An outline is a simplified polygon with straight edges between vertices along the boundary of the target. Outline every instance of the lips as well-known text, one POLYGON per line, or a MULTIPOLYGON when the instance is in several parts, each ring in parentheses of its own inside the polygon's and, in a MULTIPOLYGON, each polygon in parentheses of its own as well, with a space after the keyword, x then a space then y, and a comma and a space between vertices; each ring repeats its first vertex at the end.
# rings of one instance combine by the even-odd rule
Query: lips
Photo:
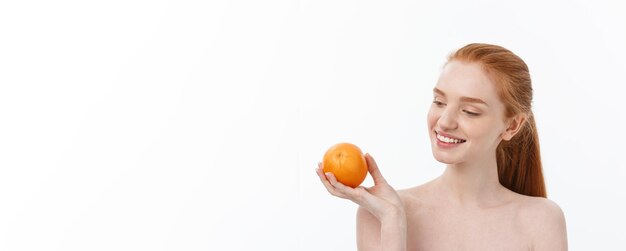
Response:
POLYGON ((466 142, 466 140, 447 134, 441 133, 437 131, 435 131, 437 139, 443 142, 451 144, 460 144, 466 142))

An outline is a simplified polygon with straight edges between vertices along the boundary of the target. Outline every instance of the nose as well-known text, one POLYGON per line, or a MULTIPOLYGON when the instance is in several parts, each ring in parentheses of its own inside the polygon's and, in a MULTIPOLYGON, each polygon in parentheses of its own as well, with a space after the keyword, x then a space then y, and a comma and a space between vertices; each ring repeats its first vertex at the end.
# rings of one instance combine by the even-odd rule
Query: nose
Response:
POLYGON ((445 109, 441 114, 439 118, 437 123, 439 127, 440 128, 444 130, 451 130, 456 129, 458 125, 457 123, 457 119, 453 111, 449 111, 449 109, 445 109))

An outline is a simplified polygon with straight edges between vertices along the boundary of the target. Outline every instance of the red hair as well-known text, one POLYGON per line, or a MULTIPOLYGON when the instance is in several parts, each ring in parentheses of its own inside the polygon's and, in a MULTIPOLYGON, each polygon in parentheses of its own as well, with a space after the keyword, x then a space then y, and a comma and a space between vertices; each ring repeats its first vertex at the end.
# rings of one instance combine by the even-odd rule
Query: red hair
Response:
POLYGON ((500 46, 487 44, 472 43, 465 46, 450 55, 448 61, 456 60, 480 64, 488 75, 494 80, 499 97, 506 107, 505 117, 510 118, 518 114, 526 114, 526 119, 519 132, 509 141, 502 140, 496 150, 498 174, 500 183, 512 191, 529 196, 547 197, 540 156, 538 136, 533 114, 531 108, 532 96, 533 92, 528 67, 522 59, 510 51, 500 46))

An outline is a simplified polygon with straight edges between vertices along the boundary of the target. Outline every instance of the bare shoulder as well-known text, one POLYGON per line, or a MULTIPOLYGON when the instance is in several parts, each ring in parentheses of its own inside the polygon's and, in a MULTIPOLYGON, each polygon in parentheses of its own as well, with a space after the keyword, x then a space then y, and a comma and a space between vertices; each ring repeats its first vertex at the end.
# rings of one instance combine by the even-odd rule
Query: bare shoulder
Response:
POLYGON ((545 198, 539 197, 524 196, 522 195, 519 200, 519 212, 520 220, 525 231, 529 236, 533 246, 534 250, 567 250, 567 238, 565 217, 563 211, 558 204, 551 200, 545 198))
POLYGON ((534 226, 538 225, 544 225, 548 223, 564 223, 565 221, 564 213, 558 204, 551 200, 541 197, 522 196, 519 200, 519 206, 521 219, 528 225, 534 226))
POLYGON ((397 191, 401 199, 405 205, 405 207, 416 206, 428 199, 432 194, 431 181, 411 188, 401 189, 397 191))

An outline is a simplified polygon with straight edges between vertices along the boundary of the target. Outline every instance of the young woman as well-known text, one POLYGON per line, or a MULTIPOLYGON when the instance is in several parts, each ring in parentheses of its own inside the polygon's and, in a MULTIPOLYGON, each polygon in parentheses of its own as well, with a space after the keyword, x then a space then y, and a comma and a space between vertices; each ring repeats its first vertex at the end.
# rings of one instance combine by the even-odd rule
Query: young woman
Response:
POLYGON ((508 50, 499 46, 486 44, 469 44, 450 55, 447 62, 433 91, 434 98, 427 119, 433 155, 437 161, 447 164, 442 175, 424 184, 411 188, 397 191, 386 182, 372 157, 366 153, 367 165, 375 183, 371 188, 358 187, 354 189, 337 182, 332 173, 322 173, 321 163, 316 170, 320 179, 330 194, 353 201, 359 205, 357 212, 357 245, 359 250, 568 250, 564 215, 558 205, 547 199, 540 158, 539 143, 531 106, 532 88, 528 67, 523 60, 508 50))

